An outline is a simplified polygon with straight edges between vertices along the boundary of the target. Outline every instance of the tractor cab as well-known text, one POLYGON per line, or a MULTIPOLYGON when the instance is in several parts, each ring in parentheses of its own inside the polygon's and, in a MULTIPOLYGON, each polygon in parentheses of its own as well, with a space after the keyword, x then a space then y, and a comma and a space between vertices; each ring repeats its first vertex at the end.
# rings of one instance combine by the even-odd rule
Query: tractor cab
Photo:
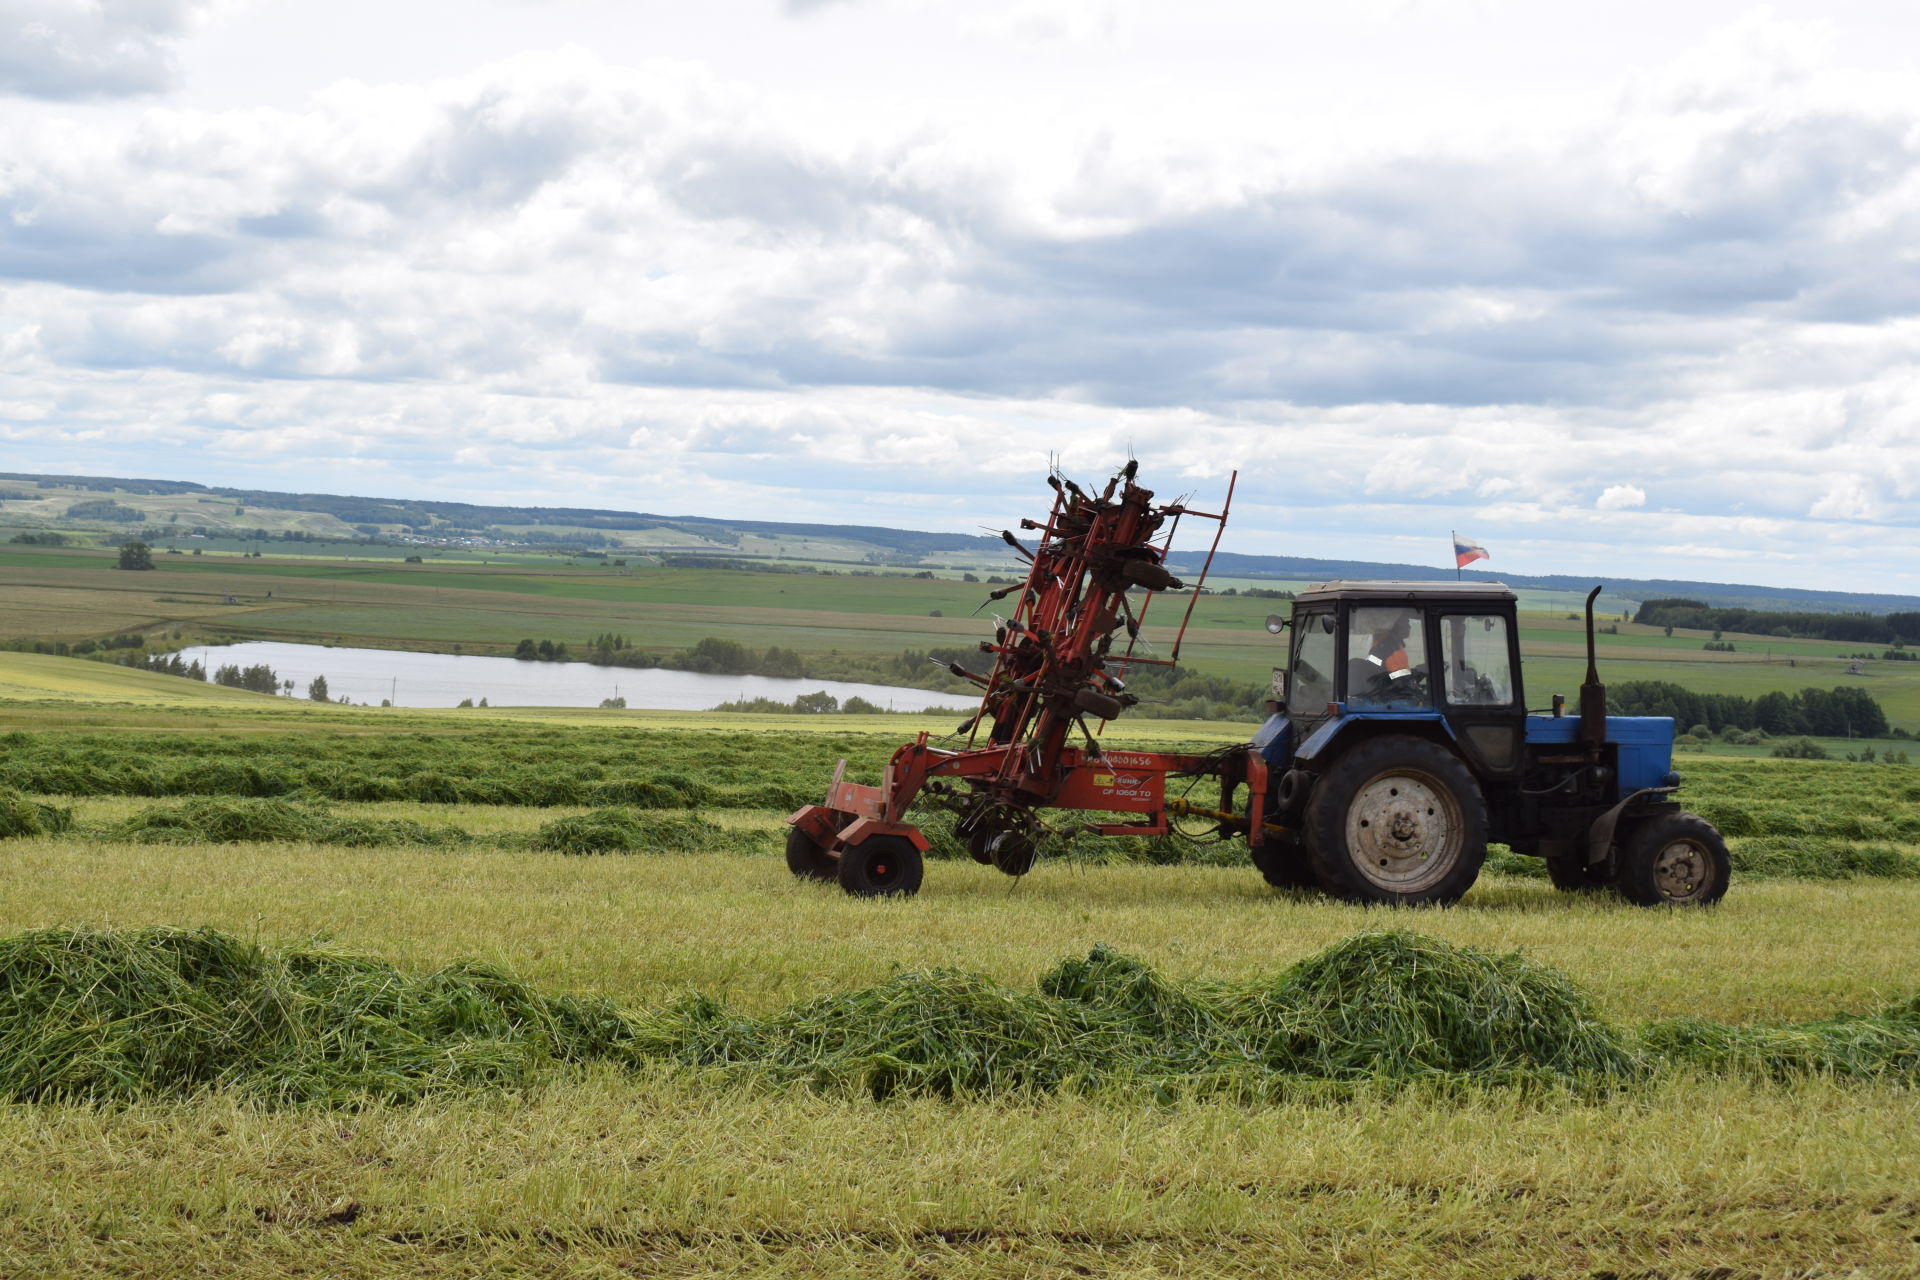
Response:
POLYGON ((1342 582, 1324 583, 1299 596, 1294 605, 1287 696, 1290 716, 1299 726, 1341 712, 1438 712, 1521 707, 1514 593, 1499 583, 1342 582))
POLYGON ((1500 583, 1363 582, 1339 581, 1320 584, 1296 598, 1291 620, 1270 619, 1269 630, 1291 630, 1288 664, 1276 672, 1275 692, 1284 705, 1285 728, 1271 720, 1257 743, 1271 770, 1291 767, 1295 753, 1310 760, 1330 743, 1336 731, 1357 719, 1391 721, 1398 730, 1423 732, 1456 745, 1485 773, 1510 776, 1520 765, 1525 713, 1518 648, 1515 594, 1500 583))

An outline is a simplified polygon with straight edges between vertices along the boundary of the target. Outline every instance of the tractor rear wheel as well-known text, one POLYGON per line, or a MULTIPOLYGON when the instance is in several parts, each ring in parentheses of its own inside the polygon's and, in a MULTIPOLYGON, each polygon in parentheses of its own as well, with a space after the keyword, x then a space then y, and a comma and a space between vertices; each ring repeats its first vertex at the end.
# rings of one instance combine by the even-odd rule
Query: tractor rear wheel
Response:
POLYGON ((786 862, 791 873, 802 879, 828 881, 836 879, 838 860, 830 854, 803 828, 796 826, 790 828, 786 843, 786 862))
POLYGON ((847 893, 857 896, 912 896, 920 888, 924 871, 922 855, 909 839, 896 835, 873 835, 857 846, 843 847, 838 860, 837 875, 840 884, 847 893))
POLYGON ((1638 824, 1618 843, 1618 889, 1626 899, 1640 905, 1706 905, 1719 901, 1730 882, 1730 859, 1723 837, 1708 821, 1692 813, 1676 812, 1657 815, 1638 824))
POLYGON ((1390 735, 1362 743, 1345 753, 1323 774, 1307 802, 1308 849, 1316 877, 1325 891, 1351 901, 1407 905, 1446 904, 1457 901, 1474 884, 1485 857, 1488 822, 1484 798, 1472 774, 1457 756, 1428 740, 1390 735))

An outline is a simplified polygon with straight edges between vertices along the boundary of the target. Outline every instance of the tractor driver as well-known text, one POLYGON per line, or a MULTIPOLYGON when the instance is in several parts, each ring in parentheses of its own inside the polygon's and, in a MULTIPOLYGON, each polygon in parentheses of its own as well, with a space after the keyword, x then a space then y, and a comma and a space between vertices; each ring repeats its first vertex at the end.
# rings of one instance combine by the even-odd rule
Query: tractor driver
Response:
POLYGON ((1420 701, 1418 671, 1408 653, 1409 641, 1418 623, 1415 612, 1404 608, 1367 608, 1354 611, 1351 628, 1353 657, 1348 664, 1348 700, 1355 704, 1380 706, 1420 701))

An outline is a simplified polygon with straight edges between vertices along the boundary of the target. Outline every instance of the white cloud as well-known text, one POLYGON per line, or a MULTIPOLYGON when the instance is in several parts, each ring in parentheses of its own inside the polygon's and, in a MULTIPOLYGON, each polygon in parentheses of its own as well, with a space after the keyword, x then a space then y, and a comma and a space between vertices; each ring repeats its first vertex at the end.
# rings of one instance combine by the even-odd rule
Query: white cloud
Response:
POLYGON ((1117 38, 1127 17, 1125 6, 1115 0, 1019 0, 1001 7, 985 7, 977 20, 984 30, 1023 49, 1107 43, 1117 38))
POLYGON ((51 99, 110 97, 156 92, 171 87, 177 78, 174 44, 199 26, 222 5, 222 0, 0 0, 0 91, 51 99))
MULTIPOLYGON (((1336 162, 1293 163, 1286 150, 1313 122, 1276 117, 1267 141, 1109 127, 1077 133, 1036 112, 1025 132, 977 132, 928 112, 863 117, 854 132, 817 128, 780 95, 684 61, 625 66, 576 48, 518 55, 431 83, 339 83, 299 107, 0 118, 0 419, 15 469, 165 470, 189 479, 195 458, 228 459, 265 487, 311 487, 313 475, 429 477, 451 498, 502 486, 522 498, 723 513, 914 523, 957 494, 1016 504, 1052 452, 1088 472, 1137 450, 1163 489, 1243 469, 1245 498, 1276 513, 1232 533, 1245 549, 1393 550, 1392 529, 1470 527, 1519 572, 1615 548, 1678 564, 1714 544, 1812 576, 1823 522, 1856 531, 1857 560, 1920 525, 1920 290, 1910 266, 1920 228, 1920 91, 1876 86, 1871 103, 1845 98, 1832 44, 1797 46, 1772 25, 1747 25, 1573 129, 1360 149, 1336 162), (162 446, 144 454, 93 444, 133 424, 162 446), (1627 476, 1577 510, 1595 476, 1627 476), (1685 518, 1645 509, 1684 494, 1685 518)), ((965 20, 1043 12, 1082 23, 1072 57, 1126 57, 1150 11, 1049 3, 965 20)), ((915 6, 857 4, 783 26, 795 34, 901 21, 915 6)), ((161 4, 145 30, 165 34, 198 10, 161 4)), ((1383 7, 1370 18, 1394 39, 1403 13, 1383 7)))
POLYGON ((1867 482, 1859 476, 1840 476, 1829 483, 1823 496, 1810 507, 1808 514, 1817 519, 1850 520, 1867 520, 1876 518, 1880 513, 1880 506, 1867 482))

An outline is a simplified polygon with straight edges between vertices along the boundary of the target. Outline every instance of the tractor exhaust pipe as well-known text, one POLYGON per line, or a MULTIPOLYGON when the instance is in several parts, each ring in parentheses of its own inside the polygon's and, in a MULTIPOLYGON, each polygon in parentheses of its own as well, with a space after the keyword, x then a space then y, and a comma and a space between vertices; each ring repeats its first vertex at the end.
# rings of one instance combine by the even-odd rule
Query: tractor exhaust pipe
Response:
POLYGON ((1588 746, 1589 750, 1596 753, 1607 741, 1607 710, 1605 686, 1600 682, 1597 670, 1594 610, 1595 602, 1604 587, 1596 585, 1586 598, 1585 611, 1586 641, 1588 665, 1585 680, 1579 691, 1580 726, 1579 731, 1580 741, 1588 746))

